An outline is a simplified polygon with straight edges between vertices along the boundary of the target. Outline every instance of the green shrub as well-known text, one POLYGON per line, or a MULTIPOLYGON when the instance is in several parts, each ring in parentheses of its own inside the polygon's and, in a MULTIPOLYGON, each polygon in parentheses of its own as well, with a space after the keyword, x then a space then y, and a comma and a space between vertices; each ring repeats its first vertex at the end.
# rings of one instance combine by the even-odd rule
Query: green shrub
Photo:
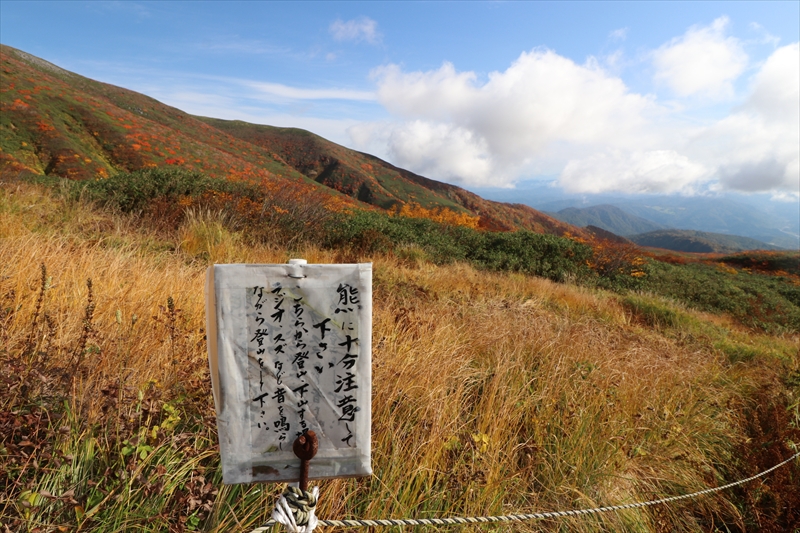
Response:
MULTIPOLYGON (((463 261, 485 270, 517 272, 544 277, 556 281, 573 280, 584 285, 609 289, 625 294, 633 290, 645 290, 702 311, 728 313, 745 325, 771 332, 800 332, 800 288, 784 276, 760 274, 756 268, 765 268, 775 273, 792 272, 794 257, 780 254, 740 255, 723 258, 730 264, 753 265, 753 272, 727 270, 700 263, 676 265, 655 261, 639 266, 618 261, 605 270, 587 266, 599 262, 589 246, 568 239, 526 231, 502 232, 479 231, 468 227, 443 224, 428 219, 394 216, 378 211, 358 211, 334 214, 323 207, 325 192, 319 191, 319 198, 276 192, 269 195, 256 183, 230 181, 175 167, 160 167, 119 174, 104 180, 78 182, 50 177, 29 178, 56 187, 73 196, 81 196, 125 212, 140 212, 150 209, 155 217, 167 220, 176 229, 183 218, 184 207, 177 202, 182 198, 191 198, 193 204, 219 212, 233 231, 241 233, 245 239, 293 246, 305 242, 352 251, 358 257, 379 253, 394 253, 404 258, 441 264, 463 261), (225 193, 214 196, 216 204, 203 206, 209 192, 225 193)), ((679 318, 668 309, 657 308, 631 297, 625 305, 652 325, 674 327, 679 318)))
POLYGON ((524 230, 512 232, 485 232, 461 226, 451 226, 420 218, 398 217, 376 212, 358 211, 336 218, 330 225, 325 244, 330 247, 347 247, 363 253, 385 252, 405 249, 411 246, 415 247, 436 264, 444 264, 456 261, 465 261, 485 270, 521 272, 560 281, 568 277, 585 278, 593 275, 585 264, 592 253, 589 247, 565 238, 539 234, 524 230))
POLYGON ((209 190, 226 191, 230 189, 230 182, 209 177, 201 173, 173 167, 162 167, 140 170, 129 173, 119 173, 107 179, 92 181, 74 182, 73 189, 75 194, 83 194, 104 205, 116 207, 125 212, 141 211, 156 198, 176 199, 182 196, 198 196, 209 190))
POLYGON ((800 295, 800 289, 790 284, 782 277, 747 272, 729 273, 710 265, 697 263, 684 265, 674 265, 658 262, 652 262, 647 279, 646 288, 654 293, 680 301, 686 305, 702 311, 728 313, 745 325, 772 332, 789 331, 795 332, 800 331, 800 307, 797 300, 800 295))

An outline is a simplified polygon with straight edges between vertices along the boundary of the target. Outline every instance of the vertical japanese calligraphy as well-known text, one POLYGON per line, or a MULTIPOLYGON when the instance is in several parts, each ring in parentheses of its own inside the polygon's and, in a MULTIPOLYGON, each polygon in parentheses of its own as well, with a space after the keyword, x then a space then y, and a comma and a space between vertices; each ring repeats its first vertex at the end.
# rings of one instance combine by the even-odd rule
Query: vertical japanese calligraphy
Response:
POLYGON ((355 447, 354 432, 357 427, 360 408, 356 391, 359 387, 357 363, 359 355, 359 289, 343 282, 331 288, 327 299, 334 305, 327 310, 310 306, 301 289, 276 282, 269 286, 247 287, 248 353, 250 364, 250 383, 251 395, 250 418, 253 428, 251 440, 255 448, 267 453, 289 450, 296 437, 311 429, 332 439, 336 448, 355 447))

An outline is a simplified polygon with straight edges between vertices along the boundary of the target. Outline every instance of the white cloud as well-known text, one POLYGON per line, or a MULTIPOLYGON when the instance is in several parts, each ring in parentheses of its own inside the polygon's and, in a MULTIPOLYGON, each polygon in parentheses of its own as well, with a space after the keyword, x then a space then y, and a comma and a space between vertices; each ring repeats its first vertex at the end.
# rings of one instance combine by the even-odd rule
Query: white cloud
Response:
POLYGON ((389 135, 389 145, 392 158, 401 167, 417 169, 420 174, 428 176, 439 176, 443 179, 449 181, 481 182, 492 170, 492 159, 485 141, 467 129, 447 124, 421 121, 412 121, 392 130, 389 135))
POLYGON ((755 22, 751 22, 748 27, 754 32, 755 32, 761 35, 757 42, 761 44, 769 44, 776 48, 780 42, 780 37, 774 35, 767 31, 762 25, 755 22))
POLYGON ((361 18, 345 21, 338 19, 331 23, 329 30, 334 39, 338 41, 353 41, 358 42, 365 41, 371 44, 376 44, 380 43, 382 37, 377 28, 377 22, 367 17, 359 17, 361 18))
POLYGON ((745 105, 745 110, 751 110, 759 113, 771 120, 797 124, 800 120, 800 43, 795 43, 780 48, 774 51, 764 64, 756 76, 753 90, 745 105))
POLYGON ((715 98, 730 98, 734 95, 733 83, 741 74, 747 66, 748 58, 738 39, 724 35, 729 22, 728 17, 719 17, 708 27, 692 27, 682 36, 674 39, 662 46, 653 53, 653 62, 656 69, 655 81, 666 84, 679 97, 696 96, 715 98))
POLYGON ((628 27, 625 27, 614 30, 609 34, 609 38, 614 41, 621 41, 626 40, 629 29, 628 27))
POLYGON ((397 65, 387 65, 372 71, 378 100, 394 118, 388 121, 356 124, 348 129, 352 146, 389 158, 394 163, 433 178, 469 186, 511 186, 522 177, 557 174, 559 185, 574 192, 635 192, 691 194, 706 190, 770 191, 774 195, 800 196, 800 44, 779 47, 755 70, 749 86, 738 98, 738 104, 727 112, 714 100, 695 100, 696 96, 733 96, 732 82, 750 65, 738 41, 725 35, 728 19, 719 18, 709 27, 689 29, 684 35, 666 44, 650 56, 664 69, 658 71, 681 97, 662 104, 654 96, 635 93, 618 77, 591 58, 582 65, 543 48, 523 53, 504 71, 491 72, 484 80, 473 71, 459 71, 449 62, 434 70, 407 72, 397 65), (712 115, 700 119, 691 109, 712 115), (707 69, 692 80, 690 74, 707 69), (709 58, 719 60, 709 67, 709 58))
POLYGON ((707 179, 711 173, 701 164, 693 161, 673 150, 631 151, 613 150, 607 152, 599 153, 580 160, 573 160, 567 163, 559 179, 560 185, 570 192, 597 193, 612 191, 631 193, 691 193, 697 184, 707 179))
POLYGON ((718 167, 718 177, 722 187, 750 192, 761 191, 783 191, 796 196, 800 193, 800 42, 776 49, 756 74, 750 94, 742 106, 732 114, 703 130, 695 137, 687 148, 696 154, 714 160, 718 167))
MULTIPOLYGON (((474 72, 458 72, 450 62, 435 71, 406 73, 396 64, 377 69, 373 74, 378 86, 378 100, 392 113, 409 122, 383 125, 378 132, 375 125, 366 126, 374 135, 386 139, 387 149, 397 163, 404 162, 417 172, 427 171, 433 177, 470 185, 509 185, 521 170, 541 164, 551 150, 560 150, 558 145, 566 143, 583 150, 596 146, 635 146, 648 136, 642 130, 648 113, 659 113, 658 109, 649 98, 630 93, 620 79, 609 75, 594 62, 582 66, 549 50, 536 50, 522 54, 506 71, 489 73, 488 81, 480 84, 474 72), (440 147, 445 155, 435 164, 433 146, 440 147), (425 142, 413 142, 410 136, 416 132, 425 142), (463 160, 454 156, 460 148, 463 160)), ((369 144, 362 129, 356 128, 350 132, 354 143, 369 144)))
POLYGON ((601 151, 586 157, 578 157, 567 162, 558 182, 570 191, 592 193, 609 191, 632 192, 676 192, 691 194, 706 184, 717 190, 733 190, 745 192, 765 192, 797 198, 800 193, 800 44, 796 43, 774 51, 756 74, 745 101, 727 116, 699 127, 663 115, 649 126, 661 132, 660 138, 645 152, 630 149, 601 151))

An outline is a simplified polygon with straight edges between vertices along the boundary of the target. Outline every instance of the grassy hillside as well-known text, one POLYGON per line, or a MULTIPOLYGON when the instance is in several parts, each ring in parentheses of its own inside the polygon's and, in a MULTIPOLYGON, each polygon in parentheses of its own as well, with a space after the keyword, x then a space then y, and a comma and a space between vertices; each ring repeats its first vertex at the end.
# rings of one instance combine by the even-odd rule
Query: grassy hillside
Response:
POLYGON ((349 206, 373 207, 393 211, 405 209, 419 215, 465 217, 474 226, 492 230, 526 229, 538 233, 561 235, 581 231, 526 206, 489 202, 463 189, 431 180, 391 165, 375 157, 349 150, 303 130, 254 125, 238 121, 224 121, 192 116, 146 96, 71 73, 24 52, 0 44, 0 178, 29 174, 65 177, 76 180, 100 180, 119 173, 159 167, 175 167, 221 179, 257 184, 274 193, 287 187, 307 195, 327 194, 343 208, 349 206))
POLYGON ((2 160, 0 175, 12 176, 21 172, 60 176, 78 180, 109 176, 118 172, 165 165, 181 166, 190 170, 202 168, 207 173, 232 179, 274 182, 306 182, 310 188, 314 183, 292 169, 271 154, 229 136, 182 112, 143 95, 117 87, 97 82, 59 68, 33 56, 3 45, 0 49, 0 62, 3 74, 0 80, 0 144, 2 160))
POLYGON ((375 211, 343 210, 322 191, 310 196, 301 189, 286 187, 274 192, 256 184, 217 179, 179 169, 148 169, 96 181, 44 180, 70 199, 94 201, 111 209, 138 215, 151 227, 174 232, 190 213, 214 213, 226 229, 246 236, 248 242, 258 245, 295 246, 304 243, 335 250, 348 262, 359 254, 388 253, 406 259, 444 265, 463 260, 477 268, 494 271, 517 272, 617 291, 648 290, 704 311, 732 313, 742 324, 768 331, 800 331, 800 300, 797 295, 800 278, 797 271, 800 255, 795 252, 761 252, 731 256, 692 254, 676 257, 664 251, 649 258, 634 243, 598 228, 588 227, 590 239, 574 235, 559 237, 522 230, 511 232, 490 232, 468 225, 472 219, 444 211, 430 211, 418 206, 392 215, 375 211))
MULTIPOLYGON (((21 182, 4 184, 0 192, 0 388, 0 479, 0 521, 12 531, 57 530, 110 531, 247 531, 266 520, 281 486, 221 486, 204 336, 202 289, 205 266, 214 262, 276 263, 298 256, 319 263, 366 259, 374 262, 373 477, 323 482, 319 516, 375 518, 495 514, 567 509, 639 501, 716 486, 756 473, 790 455, 800 438, 800 366, 797 331, 771 334, 744 327, 730 315, 701 313, 667 299, 641 292, 614 294, 519 273, 479 271, 467 260, 438 265, 408 247, 379 252, 352 245, 328 249, 309 240, 282 245, 255 239, 221 211, 188 205, 179 218, 155 220, 154 212, 101 208, 82 197, 21 182)), ((800 465, 793 464, 739 489, 667 506, 490 528, 499 531, 788 531, 800 526, 800 465)), ((487 526, 463 527, 465 531, 484 531, 487 526)))
POLYGON ((739 236, 690 230, 661 230, 627 236, 630 240, 641 246, 660 248, 676 251, 700 253, 732 253, 749 250, 781 250, 779 248, 754 239, 739 236))

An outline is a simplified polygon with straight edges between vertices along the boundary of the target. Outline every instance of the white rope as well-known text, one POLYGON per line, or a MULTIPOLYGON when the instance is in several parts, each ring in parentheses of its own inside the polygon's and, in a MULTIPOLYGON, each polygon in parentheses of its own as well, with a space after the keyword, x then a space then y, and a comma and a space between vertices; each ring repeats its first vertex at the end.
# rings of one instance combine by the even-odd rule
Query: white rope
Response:
MULTIPOLYGON (((643 502, 586 509, 527 514, 504 515, 498 516, 440 518, 422 519, 392 519, 370 520, 315 520, 315 525, 341 527, 411 526, 424 525, 446 525, 522 521, 584 515, 629 509, 640 508, 693 498, 717 492, 752 481, 773 471, 800 456, 799 452, 780 463, 758 474, 718 487, 707 489, 692 493, 643 502)), ((277 522, 271 521, 260 527, 255 529, 250 533, 265 533, 277 522)), ((299 529, 293 530, 288 531, 304 531, 299 529)), ((316 492, 318 487, 313 487, 316 492)))
POLYGON ((290 486, 279 498, 273 511, 272 516, 274 523, 280 523, 284 525, 289 533, 310 533, 314 530, 318 523, 315 513, 315 509, 318 499, 319 489, 317 486, 313 487, 311 493, 302 491, 299 488, 290 486))

